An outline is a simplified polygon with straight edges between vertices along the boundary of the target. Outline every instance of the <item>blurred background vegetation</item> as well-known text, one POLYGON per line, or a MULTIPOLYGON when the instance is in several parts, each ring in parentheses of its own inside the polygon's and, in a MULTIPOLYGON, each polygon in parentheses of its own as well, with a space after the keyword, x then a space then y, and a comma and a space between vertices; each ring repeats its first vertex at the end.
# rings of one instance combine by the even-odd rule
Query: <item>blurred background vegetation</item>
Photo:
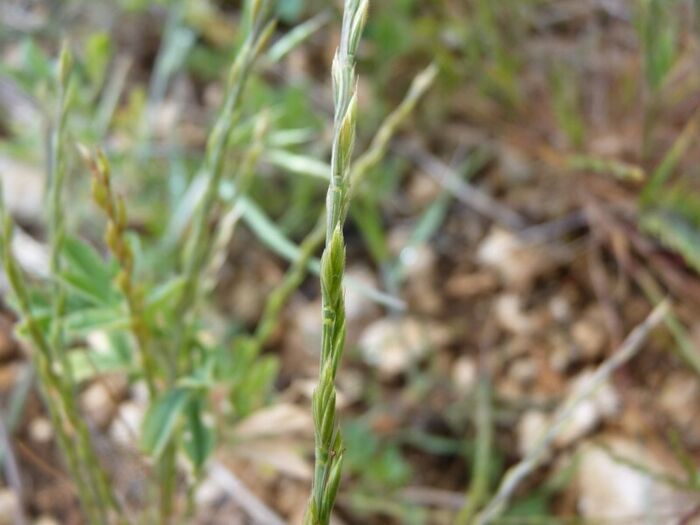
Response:
MULTIPOLYGON (((693 524, 700 514, 700 315, 700 178, 697 136, 700 123, 700 1, 691 0, 379 0, 373 2, 359 60, 358 151, 364 151, 388 114, 400 104, 416 75, 434 62, 438 76, 390 144, 389 151, 356 191, 347 228, 348 272, 358 285, 347 287, 349 343, 338 386, 346 448, 345 476, 338 502, 337 523, 455 524, 466 500, 477 509, 487 502, 506 469, 521 458, 559 401, 610 354, 661 298, 670 295, 674 309, 637 359, 610 380, 571 424, 544 466, 522 484, 501 523, 606 523, 693 524)), ((148 286, 177 271, 197 192, 197 173, 244 23, 241 2, 220 0, 4 0, 0 7, 0 170, 9 207, 25 235, 28 271, 41 280, 46 235, 42 220, 49 138, 54 123, 56 58, 64 40, 76 56, 66 131, 69 144, 102 145, 112 164, 113 184, 127 203, 138 280, 148 286)), ((208 280, 211 291, 201 326, 201 344, 217 348, 217 372, 206 389, 206 404, 217 420, 216 458, 287 522, 298 523, 306 501, 312 445, 308 408, 319 346, 320 316, 317 277, 309 271, 278 316, 259 356, 229 353, 227 344, 256 329, 271 291, 278 286, 323 207, 332 120, 330 64, 339 35, 339 1, 278 0, 278 29, 247 85, 240 123, 230 140, 227 163, 240 165, 264 120, 262 156, 238 212, 240 223, 208 280)), ((3 309, 0 372, 4 422, 20 466, 25 516, 82 523, 52 439, 37 431, 45 413, 26 373, 26 354, 12 336, 12 314, 3 309)), ((83 349, 108 332, 112 350, 82 367, 81 402, 117 486, 129 494, 145 467, 120 427, 142 417, 145 409, 131 358, 114 317, 75 320, 83 349), (108 377, 117 396, 93 394, 108 377)), ((103 224, 91 202, 88 172, 72 146, 68 154, 66 223, 72 232, 104 259, 103 224)), ((195 523, 249 523, 242 503, 202 480, 195 523)), ((224 182, 221 201, 233 200, 233 190, 224 182)))

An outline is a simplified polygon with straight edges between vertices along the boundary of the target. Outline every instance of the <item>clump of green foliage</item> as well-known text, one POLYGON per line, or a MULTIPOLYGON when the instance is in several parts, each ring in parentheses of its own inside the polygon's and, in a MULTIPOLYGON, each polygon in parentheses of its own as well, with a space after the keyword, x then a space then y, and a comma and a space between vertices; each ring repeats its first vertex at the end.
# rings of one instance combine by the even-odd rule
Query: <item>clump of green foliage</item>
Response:
MULTIPOLYGON (((344 342, 343 282, 344 250, 342 230, 351 197, 383 159, 393 137, 438 74, 432 65, 415 78, 404 100, 380 126, 365 152, 352 163, 357 101, 354 62, 368 8, 367 0, 347 1, 340 48, 332 69, 335 100, 334 135, 330 165, 293 150, 310 139, 307 129, 283 129, 277 108, 262 107, 246 85, 264 86, 254 69, 270 67, 329 20, 326 13, 310 19, 268 46, 276 31, 273 0, 246 0, 241 40, 225 83, 223 99, 198 168, 173 155, 169 166, 168 189, 179 196, 149 216, 120 191, 129 184, 128 173, 161 169, 154 157, 151 107, 162 101, 168 80, 196 49, 193 34, 183 23, 184 3, 173 4, 155 68, 153 84, 147 95, 130 93, 125 106, 117 112, 124 76, 105 81, 110 45, 104 33, 91 38, 82 62, 75 64, 67 45, 60 56, 52 88, 42 87, 46 97, 56 99, 50 143, 47 219, 51 274, 47 280, 29 278, 12 247, 15 227, 7 209, 1 209, 0 253, 12 292, 11 304, 20 316, 19 332, 30 344, 40 386, 86 518, 91 523, 172 523, 176 517, 190 517, 194 511, 194 489, 203 476, 217 441, 226 438, 229 425, 251 413, 267 400, 278 371, 277 357, 261 352, 275 330, 283 307, 310 271, 321 275, 324 333, 321 354, 321 382, 313 398, 317 467, 307 521, 327 524, 340 481, 343 449, 335 413, 334 383, 344 342), (80 386, 110 372, 127 373, 131 383, 144 383, 149 398, 138 445, 153 468, 149 490, 138 509, 129 508, 111 482, 78 404, 80 386), (291 262, 287 274, 267 298, 261 318, 251 334, 234 326, 219 339, 209 337, 210 294, 236 225, 242 220, 264 245, 291 262), (329 181, 327 208, 297 246, 254 200, 255 175, 263 161, 310 182, 329 181), (98 210, 102 218, 83 227, 92 233, 99 228, 108 253, 102 254, 83 238, 70 232, 77 226, 73 211, 91 216, 98 210), (71 170, 91 174, 92 207, 67 196, 71 170), (136 135, 134 146, 118 152, 89 145, 103 140, 111 128, 136 135), (213 405, 211 392, 226 392, 226 409, 213 405), (97 349, 88 336, 98 331, 106 342, 97 349), (178 468, 178 456, 188 459, 189 477, 178 468), (325 240, 327 246, 320 261, 313 257, 325 240), (179 504, 183 487, 189 496, 185 506, 179 504), (197 170, 193 177, 179 177, 179 172, 197 170)), ((400 300, 365 286, 360 292, 391 308, 401 307, 400 300)))
MULTIPOLYGON (((141 435, 141 449, 154 462, 160 502, 157 521, 168 524, 175 511, 175 495, 177 486, 176 455, 182 451, 190 460, 197 480, 214 446, 215 430, 207 421, 210 387, 229 378, 221 360, 225 350, 205 347, 200 340, 202 291, 200 284, 215 244, 209 226, 216 210, 230 138, 242 119, 241 99, 253 65, 263 52, 276 26, 271 19, 271 3, 266 0, 250 0, 246 6, 248 20, 246 32, 226 84, 226 95, 217 121, 209 137, 202 171, 206 187, 192 215, 179 272, 162 282, 143 282, 138 266, 143 262, 136 235, 131 231, 125 201, 114 188, 112 169, 106 153, 80 145, 80 153, 92 174, 92 198, 106 220, 104 239, 112 258, 107 262, 85 242, 67 235, 64 218, 67 207, 64 190, 67 157, 70 153, 66 127, 73 90, 70 51, 65 47, 58 64, 57 91, 58 106, 51 139, 50 175, 48 216, 51 278, 47 288, 26 278, 12 249, 13 225, 8 212, 3 207, 2 258, 22 324, 20 330, 32 343, 39 379, 69 471, 76 484, 85 514, 91 523, 128 522, 92 442, 87 424, 78 409, 77 394, 82 379, 115 369, 127 370, 133 381, 144 380, 151 400, 141 435), (88 332, 101 328, 109 334, 109 346, 104 353, 76 347, 88 332)), ((257 377, 258 384, 248 384, 247 395, 255 398, 270 386, 276 368, 266 360, 248 361, 246 369, 238 369, 236 374, 257 377)), ((242 163, 238 183, 253 170, 259 154, 248 163, 242 163)))

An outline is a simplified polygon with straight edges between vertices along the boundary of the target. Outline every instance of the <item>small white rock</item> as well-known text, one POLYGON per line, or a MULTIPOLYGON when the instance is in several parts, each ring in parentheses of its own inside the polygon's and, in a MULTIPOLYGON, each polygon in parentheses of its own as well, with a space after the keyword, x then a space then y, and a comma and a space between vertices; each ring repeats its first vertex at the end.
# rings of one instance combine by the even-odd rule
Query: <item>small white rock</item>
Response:
POLYGON ((35 221, 40 217, 44 203, 43 199, 44 191, 44 176, 40 167, 22 162, 11 157, 0 155, 0 178, 4 187, 5 201, 12 215, 26 221, 35 221))
POLYGON ((34 525, 59 525, 59 523, 54 517, 46 515, 42 515, 38 519, 34 521, 34 525))
POLYGON ((15 492, 8 489, 0 489, 0 525, 10 525, 14 523, 15 517, 20 509, 20 502, 15 492))
MULTIPOLYGON (((639 472, 623 464, 616 462, 605 451, 591 446, 582 454, 578 475, 580 490, 578 505, 583 516, 599 519, 623 519, 632 516, 643 516, 648 512, 647 503, 655 487, 653 481, 639 472)), ((625 441, 619 440, 608 444, 616 447, 614 452, 638 459, 641 454, 635 445, 625 441)))
POLYGON ((145 413, 144 408, 134 402, 130 401, 122 404, 118 409, 117 413, 109 429, 109 435, 114 442, 125 447, 130 447, 137 441, 145 413))
POLYGON ((29 424, 29 433, 30 439, 36 443, 43 444, 50 442, 52 440, 54 433, 51 421, 45 417, 40 416, 33 419, 29 424))
POLYGON ((137 403, 142 406, 147 406, 150 402, 150 395, 147 384, 143 379, 131 385, 130 391, 130 395, 131 399, 137 403))
POLYGON ((472 392, 476 385, 477 375, 477 366, 476 362, 473 358, 462 356, 454 363, 452 373, 452 379, 455 389, 460 396, 465 396, 472 392))
MULTIPOLYGON (((679 516, 686 515, 697 506, 697 497, 687 493, 680 492, 666 484, 656 480, 642 471, 617 460, 602 448, 588 444, 581 447, 580 461, 577 473, 577 482, 579 491, 578 504, 582 517, 608 521, 619 520, 629 522, 630 517, 636 517, 645 525, 678 525, 679 516)), ((663 465, 646 450, 637 444, 624 438, 610 436, 601 440, 615 455, 647 468, 652 472, 669 472, 670 465, 663 465)), ((687 524, 698 525, 700 519, 695 519, 687 524)))
POLYGON ((292 320, 292 337, 298 346, 310 352, 318 353, 321 346, 322 330, 322 311, 321 300, 306 302, 296 305, 294 311, 294 316, 292 320))
POLYGON ((661 406, 667 413, 676 425, 680 427, 685 427, 697 420, 697 412, 700 400, 700 385, 696 377, 692 375, 684 373, 675 373, 670 375, 665 382, 661 392, 660 401, 661 406))
POLYGON ((525 357, 518 359, 510 366, 509 375, 516 381, 522 384, 531 384, 532 382, 537 376, 538 369, 536 361, 530 357, 525 357))
POLYGON ((521 297, 512 293, 506 293, 501 295, 496 299, 495 306, 496 319, 497 319, 502 328, 516 335, 525 335, 533 333, 539 326, 535 319, 524 311, 521 297))
POLYGON ((386 377, 393 377, 403 372, 426 356, 432 348, 446 343, 448 339, 448 333, 438 325, 413 318, 404 318, 386 318, 378 320, 365 329, 360 338, 359 344, 366 362, 375 367, 386 377))
POLYGON ((553 297, 549 302, 550 313, 553 319, 558 322, 566 322, 572 317, 572 308, 569 299, 565 295, 561 294, 553 297))
POLYGON ((538 410, 527 410, 519 420, 517 429, 518 443, 518 450, 522 458, 532 450, 542 436, 545 429, 548 423, 548 417, 542 412, 538 410))
POLYGON ((604 322, 604 315, 601 309, 597 307, 595 308, 589 308, 580 319, 575 322, 572 327, 572 337, 574 342, 585 358, 590 359, 595 359, 600 357, 604 351, 607 338, 604 322))
POLYGON ((555 261, 539 246, 529 246, 512 233, 495 226, 477 248, 477 261, 485 267, 495 269, 510 288, 523 289, 528 288, 537 277, 553 269, 555 261))
POLYGON ((110 422, 114 414, 116 407, 115 405, 116 399, 121 393, 121 388, 113 381, 107 378, 103 378, 90 385, 81 395, 81 406, 87 416, 99 426, 104 427, 110 422))
POLYGON ((210 476, 207 476, 198 486, 195 495, 195 500, 200 508, 214 505, 223 499, 226 495, 225 491, 217 481, 210 476))
POLYGON ((405 270, 405 278, 410 282, 420 278, 427 278, 433 274, 437 259, 434 250, 427 244, 424 243, 416 246, 404 247, 400 253, 400 258, 405 270))
MULTIPOLYGON (((587 434, 603 421, 610 419, 620 411, 620 402, 618 394, 610 383, 606 382, 601 385, 592 395, 579 403, 555 440, 556 445, 562 447, 573 443, 587 434)), ((569 399, 574 397, 589 384, 593 371, 584 371, 571 381, 569 389, 569 399)))

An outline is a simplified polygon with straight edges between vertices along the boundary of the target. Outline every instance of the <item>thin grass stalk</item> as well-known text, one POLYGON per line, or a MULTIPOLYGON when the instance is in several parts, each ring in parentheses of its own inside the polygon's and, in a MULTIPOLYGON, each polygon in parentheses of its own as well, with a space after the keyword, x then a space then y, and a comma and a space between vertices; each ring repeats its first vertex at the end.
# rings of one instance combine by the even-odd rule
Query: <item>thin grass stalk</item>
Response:
POLYGON ((312 491, 305 518, 306 525, 328 525, 339 486, 344 453, 342 439, 336 418, 336 399, 335 380, 344 348, 346 330, 344 296, 342 284, 345 264, 345 245, 342 231, 347 209, 350 168, 355 138, 357 99, 357 78, 355 70, 355 57, 369 8, 369 0, 346 0, 345 4, 340 42, 333 61, 332 72, 335 114, 331 167, 331 178, 326 201, 326 245, 321 262, 321 284, 323 323, 319 381, 312 398, 312 408, 315 431, 315 464, 312 491))
MULTIPOLYGON (((474 451, 472 473, 469 490, 465 499, 465 503, 457 518, 458 525, 470 525, 484 500, 488 495, 491 468, 493 437, 493 424, 492 403, 491 382, 487 371, 482 369, 476 391, 476 446, 474 451)), ((482 362, 482 367, 486 366, 482 362)))
POLYGON ((135 283, 133 253, 126 236, 127 225, 127 214, 123 198, 114 192, 111 182, 111 170, 108 160, 102 151, 92 153, 81 146, 80 151, 92 174, 92 196, 94 201, 104 214, 107 220, 105 239, 107 246, 119 265, 119 272, 116 279, 116 283, 126 300, 130 320, 129 325, 135 340, 142 369, 149 393, 152 398, 157 394, 156 386, 158 366, 150 344, 150 334, 144 319, 144 296, 135 283))
MULTIPOLYGON (((65 309, 66 291, 58 277, 61 271, 61 254, 64 242, 64 227, 62 194, 66 173, 65 147, 66 123, 70 102, 70 87, 72 67, 72 59, 68 46, 64 44, 59 58, 57 87, 58 97, 53 133, 51 137, 49 167, 50 182, 48 196, 50 255, 50 268, 54 281, 54 288, 52 309, 53 313, 47 349, 52 358, 44 365, 39 365, 43 370, 42 376, 61 392, 59 399, 63 400, 63 417, 59 414, 53 414, 60 419, 56 427, 60 442, 74 468, 78 468, 76 484, 92 514, 105 519, 107 508, 118 509, 118 505, 94 453, 88 429, 79 416, 76 400, 75 382, 65 346, 63 324, 65 309), (61 421, 73 421, 78 447, 61 425, 61 421), (61 373, 46 375, 52 370, 52 363, 60 364, 61 373)), ((47 405, 52 405, 54 398, 50 397, 47 405)))
POLYGON ((4 206, 2 196, 0 196, 0 218, 2 222, 0 234, 0 253, 7 278, 28 335, 36 351, 34 356, 43 391, 47 401, 46 405, 55 428, 60 445, 66 456, 69 468, 74 475, 79 491, 79 495, 87 514, 102 523, 107 523, 107 513, 111 509, 119 516, 119 505, 116 498, 111 491, 105 474, 93 449, 88 428, 78 412, 74 397, 68 394, 62 384, 63 379, 53 361, 54 352, 51 348, 49 340, 31 311, 29 295, 22 273, 12 251, 12 239, 13 223, 4 206), (84 479, 85 474, 89 474, 89 480, 84 479))
POLYGON ((235 227, 241 214, 238 204, 242 196, 247 194, 252 184, 254 176, 265 147, 264 139, 269 127, 269 119, 267 114, 262 114, 257 119, 253 135, 253 141, 244 154, 239 167, 234 177, 235 193, 228 205, 229 210, 220 221, 216 238, 214 242, 205 280, 204 289, 208 291, 213 287, 217 276, 226 261, 227 250, 234 232, 235 227))
POLYGON ((350 175, 350 196, 354 195, 369 174, 381 161, 386 155, 390 142, 399 129, 414 111, 417 104, 436 79, 439 70, 436 64, 430 64, 414 78, 402 102, 385 119, 373 138, 369 147, 355 162, 350 175))
MULTIPOLYGON (((250 0, 246 5, 249 18, 249 30, 228 75, 225 98, 219 116, 207 141, 203 169, 208 179, 205 191, 194 214, 192 227, 186 247, 183 268, 183 291, 176 306, 176 316, 183 320, 176 325, 172 339, 174 343, 173 365, 168 379, 171 384, 182 370, 191 368, 192 358, 189 351, 190 325, 187 315, 196 305, 200 280, 213 247, 209 230, 211 212, 218 199, 219 191, 224 172, 224 160, 231 133, 240 119, 240 102, 251 70, 256 60, 274 32, 275 22, 269 20, 272 2, 268 0, 250 0)), ((177 477, 175 440, 171 440, 164 452, 158 467, 161 479, 160 492, 160 523, 164 525, 170 522, 173 511, 173 499, 177 477)))
POLYGON ((177 479, 176 456, 177 449, 174 441, 172 439, 167 445, 163 453, 163 455, 156 468, 158 473, 159 483, 159 521, 160 525, 168 525, 171 521, 174 510, 174 497, 177 479))
MULTIPOLYGON (((61 271, 61 254, 64 236, 64 225, 62 199, 62 191, 66 174, 65 143, 66 122, 70 102, 69 95, 72 58, 68 46, 64 43, 59 58, 57 80, 57 97, 56 114, 50 141, 48 207, 48 233, 50 248, 50 271, 53 278, 52 311, 52 319, 47 350, 52 355, 48 363, 40 363, 41 376, 49 384, 56 383, 56 387, 60 389, 60 398, 66 398, 75 396, 72 371, 64 346, 63 318, 65 314, 65 289, 58 277, 61 271), (53 361, 60 363, 64 378, 57 376, 52 379, 48 376, 50 371, 45 369, 53 361)), ((74 477, 78 492, 85 501, 84 506, 88 515, 105 517, 100 511, 99 496, 95 493, 95 476, 91 475, 90 466, 81 463, 76 449, 60 422, 60 417, 54 412, 51 419, 59 419, 56 429, 60 447, 64 449, 71 472, 74 477)), ((54 407, 54 403, 49 400, 50 413, 54 407)), ((39 359, 46 360, 40 353, 39 359)))
MULTIPOLYGON (((212 209, 218 198, 219 189, 224 171, 224 159, 230 135, 240 117, 240 102, 249 74, 256 59, 274 31, 275 22, 268 22, 271 2, 267 0, 251 0, 248 4, 250 19, 250 29, 231 69, 227 82, 225 99, 218 118, 207 142, 203 168, 208 178, 206 189, 194 216, 192 229, 186 249, 183 272, 184 278, 183 292, 177 308, 178 312, 183 313, 191 307, 196 296, 201 273, 212 249, 208 225, 212 209)), ((186 345, 181 333, 177 341, 179 345, 177 359, 186 345)))
MULTIPOLYGON (((152 351, 151 335, 144 319, 144 300, 142 291, 137 288, 134 275, 133 253, 126 237, 127 215, 124 200, 114 192, 111 182, 111 170, 108 160, 101 150, 93 154, 81 145, 81 153, 92 173, 92 197, 107 219, 107 227, 105 237, 106 243, 119 265, 119 271, 116 282, 126 300, 130 321, 130 328, 136 344, 142 370, 151 399, 157 396, 158 363, 152 351)), ((157 465, 160 508, 159 516, 162 523, 168 523, 172 512, 172 501, 176 477, 174 462, 175 449, 172 445, 166 450, 166 458, 157 465)))
MULTIPOLYGON (((57 81, 57 101, 55 121, 50 139, 49 180, 49 215, 48 220, 50 247, 50 270, 54 280, 53 309, 50 337, 51 341, 48 350, 56 360, 61 359, 61 365, 67 374, 71 368, 66 366, 67 360, 63 351, 53 351, 63 346, 63 319, 65 306, 65 290, 56 277, 60 272, 60 257, 63 233, 63 215, 61 211, 61 190, 65 176, 64 137, 68 106, 68 93, 72 61, 69 50, 65 44, 59 58, 57 81)), ((93 500, 94 494, 89 482, 85 480, 76 451, 70 444, 70 440, 59 423, 56 427, 59 444, 64 449, 69 468, 74 477, 77 489, 85 501, 84 506, 88 514, 96 515, 97 506, 93 500)), ((65 386, 69 381, 60 381, 61 396, 74 395, 65 386)), ((53 403, 47 403, 52 419, 57 419, 53 403)), ((40 375, 48 380, 48 370, 40 375)), ((40 362, 39 369, 45 369, 46 364, 40 362)), ((39 358, 45 360, 40 354, 39 358)))

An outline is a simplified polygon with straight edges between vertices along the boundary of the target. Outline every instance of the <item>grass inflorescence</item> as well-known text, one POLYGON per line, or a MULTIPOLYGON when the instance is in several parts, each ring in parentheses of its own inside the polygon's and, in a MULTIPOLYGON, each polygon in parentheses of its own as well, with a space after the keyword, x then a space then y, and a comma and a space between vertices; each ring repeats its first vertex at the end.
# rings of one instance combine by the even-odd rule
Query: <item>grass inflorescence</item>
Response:
POLYGON ((368 12, 369 4, 367 0, 347 0, 345 4, 342 29, 339 46, 333 61, 332 74, 335 114, 331 167, 331 177, 326 200, 326 244, 321 261, 321 285, 323 322, 319 377, 319 381, 312 398, 312 409, 315 428, 315 464, 312 492, 305 520, 308 525, 326 525, 329 521, 340 482, 344 451, 340 432, 336 418, 336 401, 335 380, 344 349, 346 332, 343 281, 345 262, 345 245, 342 231, 349 203, 350 168, 355 139, 357 111, 357 78, 355 68, 355 58, 368 12))

